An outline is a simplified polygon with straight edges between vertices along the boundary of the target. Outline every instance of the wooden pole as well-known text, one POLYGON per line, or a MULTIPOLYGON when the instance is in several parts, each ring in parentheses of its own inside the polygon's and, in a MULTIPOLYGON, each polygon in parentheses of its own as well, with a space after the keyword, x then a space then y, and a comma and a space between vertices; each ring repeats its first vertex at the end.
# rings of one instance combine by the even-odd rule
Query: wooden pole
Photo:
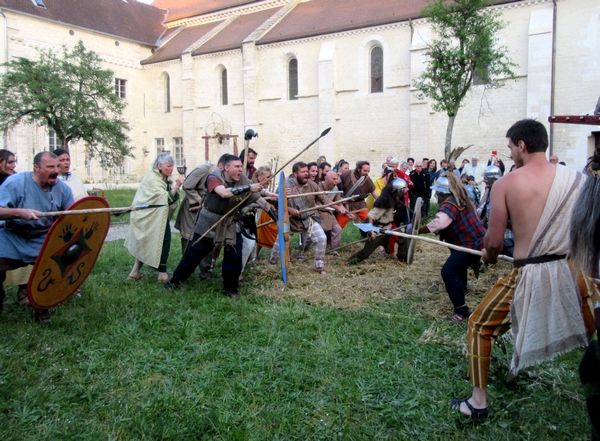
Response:
MULTIPOLYGON (((412 235, 413 234, 402 233, 391 230, 379 229, 379 232, 384 234, 393 235, 410 239, 419 240, 430 243, 443 246, 455 250, 460 251, 479 256, 482 256, 482 251, 474 250, 469 248, 463 247, 427 237, 412 235)), ((499 255, 498 258, 500 260, 504 260, 513 263, 514 259, 508 256, 503 255, 499 255)), ((376 228, 372 230, 372 231, 376 231, 376 228)))
MULTIPOLYGON (((324 130, 320 135, 320 136, 313 141, 285 164, 268 179, 263 183, 263 185, 270 182, 281 171, 294 160, 298 157, 319 140, 319 139, 328 134, 331 129, 331 127, 324 130)), ((204 238, 208 233, 214 229, 226 218, 241 206, 250 197, 252 193, 251 192, 235 206, 222 217, 199 238, 192 246, 194 245, 204 238)))
POLYGON ((38 213, 36 217, 52 217, 66 215, 78 215, 100 213, 124 213, 132 211, 137 211, 138 209, 153 208, 157 208, 167 205, 162 205, 145 207, 143 206, 139 207, 135 206, 124 207, 106 208, 89 209, 77 210, 71 210, 51 212, 46 212, 38 213))
MULTIPOLYGON (((315 192, 299 194, 287 195, 287 199, 299 198, 309 196, 320 195, 325 194, 323 195, 330 194, 339 194, 344 193, 341 191, 317 191, 319 192, 315 192)), ((272 200, 275 198, 268 197, 264 198, 268 200, 272 200)))
MULTIPOLYGON (((302 210, 299 211, 300 214, 321 209, 330 207, 334 205, 337 205, 344 202, 349 201, 354 199, 361 195, 356 195, 341 200, 324 205, 320 205, 302 210)), ((271 224, 276 222, 272 220, 267 222, 257 225, 257 229, 271 224)))

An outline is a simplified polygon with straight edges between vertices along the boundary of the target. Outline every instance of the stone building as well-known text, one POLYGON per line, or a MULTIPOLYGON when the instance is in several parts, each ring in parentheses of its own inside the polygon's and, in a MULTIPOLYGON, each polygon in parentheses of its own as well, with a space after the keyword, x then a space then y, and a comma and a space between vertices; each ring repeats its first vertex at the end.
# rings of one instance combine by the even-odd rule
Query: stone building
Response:
MULTIPOLYGON (((71 47, 81 38, 87 47, 98 52, 126 88, 127 114, 135 159, 128 159, 121 170, 103 171, 95 161, 85 166, 85 146, 72 146, 76 172, 91 181, 135 179, 147 171, 159 150, 168 150, 189 167, 210 160, 215 161, 222 152, 243 148, 243 134, 249 127, 260 134, 250 144, 259 154, 259 165, 276 158, 281 165, 330 126, 333 130, 301 158, 307 161, 324 154, 330 162, 343 158, 351 163, 367 158, 376 172, 386 156, 442 159, 447 115, 433 111, 428 100, 419 100, 412 83, 424 67, 426 47, 431 38, 429 25, 419 14, 426 0, 260 0, 155 0, 151 6, 131 0, 0 0, 4 29, 5 57, 35 57, 35 48, 59 48, 64 44, 71 47)), ((483 160, 493 151, 506 152, 505 131, 515 120, 530 116, 545 122, 550 114, 591 114, 600 91, 600 6, 596 0, 499 0, 494 8, 500 11, 507 26, 498 37, 518 66, 515 79, 506 79, 504 88, 491 91, 475 85, 456 118, 452 146, 473 145, 465 157, 476 151, 483 160)), ((551 131, 552 151, 573 168, 581 168, 592 150, 600 127, 547 125, 551 131)), ((19 170, 29 169, 32 153, 49 147, 49 133, 45 127, 17 127, 10 132, 6 147, 19 153, 19 170)))

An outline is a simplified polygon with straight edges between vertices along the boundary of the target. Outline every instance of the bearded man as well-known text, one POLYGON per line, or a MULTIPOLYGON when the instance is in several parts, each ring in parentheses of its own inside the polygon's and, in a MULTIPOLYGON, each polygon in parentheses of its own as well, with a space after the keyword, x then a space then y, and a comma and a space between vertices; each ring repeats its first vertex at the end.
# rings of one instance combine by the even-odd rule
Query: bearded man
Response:
MULTIPOLYGON (((375 200, 379 195, 371 178, 368 176, 370 172, 370 163, 366 161, 357 161, 355 170, 349 170, 341 174, 340 179, 341 186, 344 191, 344 199, 356 195, 371 194, 375 200), (363 175, 365 177, 364 181, 357 188, 350 192, 352 188, 363 175)), ((369 211, 365 200, 360 200, 346 203, 347 212, 343 214, 339 213, 335 216, 342 230, 354 214, 362 221, 367 219, 369 211)))
MULTIPOLYGON (((0 219, 6 219, 4 228, 0 228, 0 293, 0 313, 2 309, 5 295, 3 285, 6 275, 6 271, 34 264, 40 252, 46 236, 56 217, 39 217, 41 212, 65 211, 74 201, 73 194, 71 188, 59 179, 59 159, 54 153, 42 152, 36 155, 34 159, 34 171, 15 174, 8 177, 0 188, 0 219)), ((34 320, 45 326, 49 325, 49 311, 34 309, 34 320)))
POLYGON ((173 289, 177 288, 190 277, 203 258, 212 252, 216 244, 224 247, 224 255, 222 267, 223 285, 223 293, 231 298, 239 298, 238 289, 238 279, 242 269, 242 252, 241 217, 235 213, 222 220, 220 220, 244 199, 243 206, 256 202, 276 219, 276 215, 267 201, 260 197, 262 185, 258 183, 252 183, 243 173, 243 164, 239 157, 227 154, 218 159, 223 165, 223 170, 216 170, 208 175, 206 183, 206 192, 190 244, 169 282, 165 285, 165 289, 173 289))
MULTIPOLYGON (((321 219, 316 215, 316 211, 304 211, 317 206, 316 202, 325 205, 332 202, 328 197, 322 194, 317 195, 309 195, 297 198, 288 198, 288 210, 290 217, 290 231, 294 233, 306 233, 307 239, 307 247, 313 244, 314 264, 314 271, 325 275, 324 262, 327 237, 321 225, 321 219)), ((307 164, 303 162, 298 162, 293 165, 292 169, 293 175, 286 180, 286 187, 290 195, 301 195, 307 193, 312 193, 319 192, 319 186, 309 179, 309 173, 307 164)), ((276 240, 271 251, 269 262, 273 265, 279 259, 279 242, 276 240)))

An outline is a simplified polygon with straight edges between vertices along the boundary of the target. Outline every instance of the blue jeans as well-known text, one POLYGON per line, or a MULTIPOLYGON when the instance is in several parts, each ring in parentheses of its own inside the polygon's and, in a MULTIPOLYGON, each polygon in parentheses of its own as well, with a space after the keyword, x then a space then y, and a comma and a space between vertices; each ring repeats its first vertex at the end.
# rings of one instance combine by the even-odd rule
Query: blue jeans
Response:
MULTIPOLYGON (((187 280, 193 273, 204 257, 210 254, 214 247, 213 240, 205 237, 200 242, 195 243, 201 235, 195 233, 185 253, 173 274, 170 283, 176 287, 187 280)), ((238 278, 242 269, 242 247, 243 245, 241 233, 236 233, 236 246, 225 246, 223 249, 224 254, 222 266, 223 287, 226 292, 232 294, 237 294, 238 284, 238 278)))
POLYGON ((468 307, 465 306, 465 293, 467 288, 468 268, 474 264, 479 265, 480 257, 472 254, 466 253, 461 251, 451 250, 451 254, 441 269, 441 274, 444 281, 447 292, 451 301, 454 306, 454 312, 462 315, 469 316, 468 307))

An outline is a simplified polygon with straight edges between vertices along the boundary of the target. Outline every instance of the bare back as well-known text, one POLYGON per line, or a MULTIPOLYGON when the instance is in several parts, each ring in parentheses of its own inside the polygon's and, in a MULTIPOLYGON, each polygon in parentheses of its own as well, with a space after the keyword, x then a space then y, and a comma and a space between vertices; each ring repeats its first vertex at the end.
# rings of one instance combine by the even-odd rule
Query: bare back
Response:
POLYGON ((521 259, 526 258, 534 235, 546 204, 556 171, 556 165, 550 163, 546 160, 545 155, 541 153, 532 155, 530 160, 526 164, 505 176, 496 182, 492 188, 491 201, 491 212, 488 233, 486 237, 486 249, 488 245, 488 234, 492 243, 503 237, 508 221, 510 221, 515 238, 514 259, 521 259))

